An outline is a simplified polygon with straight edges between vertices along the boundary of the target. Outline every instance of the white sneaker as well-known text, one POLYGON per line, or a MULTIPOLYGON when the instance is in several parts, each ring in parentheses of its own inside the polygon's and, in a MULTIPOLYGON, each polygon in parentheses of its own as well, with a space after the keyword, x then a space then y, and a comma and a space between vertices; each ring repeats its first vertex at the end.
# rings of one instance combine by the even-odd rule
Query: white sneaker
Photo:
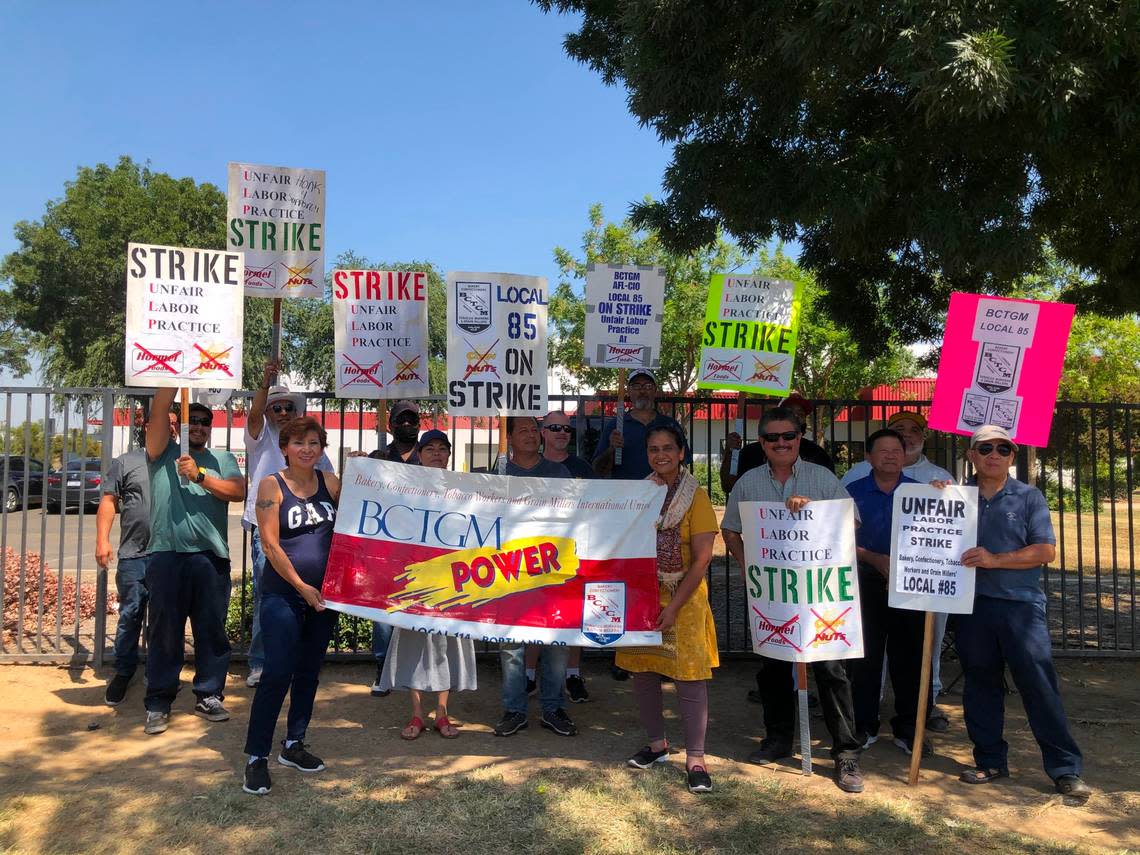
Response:
POLYGON ((873 736, 868 736, 862 747, 863 750, 867 750, 874 744, 878 741, 879 737, 876 735, 871 735, 873 736))
POLYGON ((169 713, 154 711, 147 711, 144 732, 149 735, 155 735, 163 732, 168 728, 169 713))
POLYGON ((260 683, 262 672, 261 670, 251 670, 246 680, 246 685, 251 688, 256 688, 260 683))

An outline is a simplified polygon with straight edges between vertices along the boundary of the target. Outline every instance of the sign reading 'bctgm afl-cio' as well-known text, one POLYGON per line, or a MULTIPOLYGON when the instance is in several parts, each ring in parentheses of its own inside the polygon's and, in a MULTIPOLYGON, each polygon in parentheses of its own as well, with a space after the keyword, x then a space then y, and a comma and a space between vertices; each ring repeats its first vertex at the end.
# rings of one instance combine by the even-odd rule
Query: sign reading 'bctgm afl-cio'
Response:
POLYGON ((659 367, 665 279, 665 269, 661 267, 599 264, 591 264, 587 266, 585 310, 584 360, 586 364, 595 367, 622 368, 640 367, 653 369, 659 367))
POLYGON ((976 487, 950 485, 943 489, 923 484, 906 483, 899 486, 894 493, 891 540, 894 545, 891 553, 888 600, 890 607, 946 613, 967 614, 973 611, 975 571, 961 564, 961 554, 977 545, 978 491, 976 487))

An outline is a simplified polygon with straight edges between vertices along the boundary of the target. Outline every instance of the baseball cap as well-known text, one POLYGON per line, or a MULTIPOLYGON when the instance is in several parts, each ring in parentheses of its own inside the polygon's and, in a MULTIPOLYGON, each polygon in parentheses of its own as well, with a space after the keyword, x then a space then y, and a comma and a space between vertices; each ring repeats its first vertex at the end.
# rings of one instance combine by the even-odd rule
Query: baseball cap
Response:
POLYGON ((433 441, 439 440, 444 442, 450 450, 451 443, 447 435, 444 431, 437 429, 431 429, 424 432, 419 439, 416 446, 417 452, 427 444, 433 441))
POLYGON ((900 410, 889 417, 887 421, 887 427, 891 427, 895 423, 900 420, 910 420, 916 423, 921 429, 925 430, 927 426, 927 420, 922 414, 916 411, 904 410, 900 410))
POLYGON ((658 385, 657 377, 652 370, 645 368, 634 368, 628 376, 628 382, 632 383, 637 377, 641 376, 645 377, 656 385, 658 385))
POLYGON ((981 426, 975 431, 971 437, 971 448, 981 442, 988 441, 999 441, 1008 442, 1016 450, 1018 447, 1011 437, 1009 433, 1005 428, 991 424, 981 426))
POLYGON ((393 421, 405 412, 410 412, 414 413, 418 416, 420 412, 417 404, 407 399, 401 399, 394 403, 390 412, 390 417, 393 421))

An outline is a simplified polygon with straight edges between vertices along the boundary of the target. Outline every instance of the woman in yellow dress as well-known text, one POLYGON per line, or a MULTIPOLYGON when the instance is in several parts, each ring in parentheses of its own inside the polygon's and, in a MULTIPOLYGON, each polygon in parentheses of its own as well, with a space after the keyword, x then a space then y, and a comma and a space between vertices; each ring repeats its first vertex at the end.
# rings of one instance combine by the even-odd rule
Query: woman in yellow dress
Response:
POLYGON ((684 466, 685 437, 676 426, 664 425, 650 429, 646 439, 649 463, 653 471, 647 478, 668 488, 662 512, 657 524, 657 571, 661 610, 657 628, 662 632, 662 646, 617 651, 616 665, 631 672, 640 719, 650 743, 628 759, 629 766, 645 769, 669 759, 662 704, 661 676, 672 679, 676 688, 685 736, 688 789, 695 793, 711 792, 712 784, 704 762, 704 745, 708 713, 707 683, 719 662, 716 636, 705 577, 718 527, 709 496, 684 466))

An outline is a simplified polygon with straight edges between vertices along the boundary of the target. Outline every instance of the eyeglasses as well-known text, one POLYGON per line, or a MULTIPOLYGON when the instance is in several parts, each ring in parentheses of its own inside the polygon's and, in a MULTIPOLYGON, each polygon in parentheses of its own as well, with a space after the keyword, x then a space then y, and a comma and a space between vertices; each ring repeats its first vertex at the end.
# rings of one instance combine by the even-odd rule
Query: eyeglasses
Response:
POLYGON ((781 433, 766 433, 761 435, 761 437, 765 442, 774 443, 781 439, 787 442, 791 441, 799 436, 799 431, 786 431, 781 433))
POLYGON ((188 420, 189 424, 193 426, 204 426, 209 427, 212 423, 212 417, 195 417, 191 416, 188 420))
POLYGON ((284 403, 280 404, 273 404, 270 408, 273 413, 278 414, 295 412, 295 408, 293 403, 284 403))
POLYGON ((641 382, 639 383, 632 383, 628 385, 628 389, 641 391, 652 390, 656 388, 656 384, 652 382, 641 382))
POLYGON ((1007 457, 1012 454, 1013 450, 1011 445, 1004 443, 995 445, 994 443, 982 443, 974 447, 975 451, 982 456, 989 456, 995 449, 1001 457, 1007 457))
POLYGON ((560 433, 564 432, 568 433, 572 431, 571 425, 553 424, 551 425, 544 425, 542 429, 555 433, 560 433))

